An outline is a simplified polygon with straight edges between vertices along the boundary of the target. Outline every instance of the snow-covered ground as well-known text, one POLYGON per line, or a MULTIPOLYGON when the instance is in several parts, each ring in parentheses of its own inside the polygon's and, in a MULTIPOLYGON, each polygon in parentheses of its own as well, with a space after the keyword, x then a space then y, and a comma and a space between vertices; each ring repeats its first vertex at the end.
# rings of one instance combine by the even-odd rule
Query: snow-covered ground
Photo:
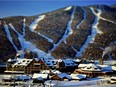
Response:
POLYGON ((106 79, 107 80, 98 79, 94 79, 96 80, 84 81, 59 81, 53 80, 50 82, 51 81, 46 81, 45 83, 45 87, 47 87, 51 85, 53 87, 80 87, 91 86, 95 85, 93 86, 97 85, 98 87, 100 85, 104 85, 108 84, 108 80, 106 79))
MULTIPOLYGON (((109 61, 103 61, 103 64, 106 65, 112 65, 116 64, 116 60, 111 60, 109 61)), ((94 60, 95 64, 99 64, 99 60, 95 60, 95 62, 94 60)))
POLYGON ((110 76, 99 76, 101 77, 89 78, 87 80, 79 81, 63 81, 51 80, 53 81, 49 80, 45 82, 45 87, 49 87, 51 85, 53 87, 95 87, 93 86, 97 87, 99 86, 100 87, 104 87, 104 86, 108 87, 112 86, 115 87, 116 85, 115 83, 115 86, 110 84, 111 78, 110 76))
MULTIPOLYGON (((99 87, 103 87, 107 85, 107 87, 113 87, 111 86, 115 87, 116 85, 115 83, 115 86, 108 83, 111 81, 111 77, 109 76, 98 76, 100 77, 90 78, 86 79, 88 80, 78 81, 74 80, 70 81, 65 81, 51 80, 53 81, 49 80, 45 81, 45 87, 50 87, 51 84, 51 87, 89 87, 87 86, 91 87, 95 87, 94 86, 96 87, 101 86, 99 87)), ((14 76, 16 79, 17 76, 23 80, 24 79, 28 79, 28 77, 29 79, 30 80, 25 82, 23 81, 19 83, 21 83, 20 85, 18 86, 15 87, 21 87, 23 86, 21 84, 25 84, 27 87, 37 87, 39 86, 36 86, 40 84, 38 83, 39 84, 34 84, 31 78, 30 79, 29 77, 32 77, 32 75, 26 76, 28 75, 23 75, 19 74, 14 76)), ((0 83, 2 83, 2 79, 5 78, 11 77, 13 75, 0 75, 0 83)), ((40 86, 39 87, 43 87, 42 85, 40 86)), ((1 84, 0 87, 2 87, 1 84)), ((4 85, 3 87, 5 87, 4 85)))

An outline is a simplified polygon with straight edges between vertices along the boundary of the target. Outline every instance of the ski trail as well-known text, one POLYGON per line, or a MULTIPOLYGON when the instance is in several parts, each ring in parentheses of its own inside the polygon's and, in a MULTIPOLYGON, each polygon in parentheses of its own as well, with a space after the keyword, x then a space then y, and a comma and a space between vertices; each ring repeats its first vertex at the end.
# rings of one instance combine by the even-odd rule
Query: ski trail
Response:
POLYGON ((71 17, 67 25, 67 28, 64 35, 62 40, 65 42, 66 45, 66 41, 67 37, 69 37, 73 32, 72 28, 71 24, 72 26, 72 21, 73 21, 76 8, 75 6, 71 15, 71 17))
POLYGON ((97 15, 96 14, 93 8, 91 6, 90 9, 92 12, 97 18, 96 22, 97 20, 97 24, 93 27, 98 31, 96 32, 100 34, 104 33, 100 30, 99 30, 97 26, 98 26, 99 22, 98 21, 100 20, 99 16, 96 16, 99 15, 101 15, 101 12, 98 12, 97 15))
MULTIPOLYGON (((21 49, 24 53, 24 34, 23 36, 24 32, 23 30, 23 34, 22 35, 18 32, 17 31, 11 23, 9 23, 10 28, 14 31, 15 31, 16 34, 17 32, 19 43, 20 41, 21 49)), ((24 54, 20 54, 22 55, 19 57, 24 58, 24 54)), ((24 26, 22 27, 24 28, 24 26)), ((22 29, 24 30, 26 29, 22 29)))
POLYGON ((44 19, 45 15, 43 15, 39 16, 35 21, 33 21, 29 27, 30 27, 30 31, 32 31, 33 32, 36 28, 39 22, 44 19))
MULTIPOLYGON (((77 57, 82 56, 82 54, 88 46, 89 43, 93 43, 96 35, 98 33, 102 34, 101 33, 103 32, 98 32, 99 28, 98 30, 97 24, 98 26, 99 17, 97 16, 95 16, 95 19, 93 25, 92 23, 91 35, 88 36, 87 39, 80 49, 80 51, 78 51, 77 57)), ((92 10, 93 14, 95 12, 90 8, 92 10)))
POLYGON ((97 9, 98 13, 97 14, 91 6, 91 10, 93 11, 94 15, 99 17, 99 19, 101 19, 105 21, 110 22, 114 24, 116 24, 115 22, 108 19, 104 18, 100 16, 102 14, 102 10, 101 9, 97 9))
POLYGON ((16 30, 12 24, 10 23, 9 25, 13 31, 15 31, 17 33, 19 41, 21 45, 21 49, 24 53, 22 54, 21 53, 21 58, 25 58, 24 57, 25 52, 23 51, 26 49, 33 52, 36 52, 38 56, 38 58, 44 58, 42 57, 47 58, 53 58, 53 56, 52 56, 48 53, 46 53, 38 48, 32 43, 28 41, 26 41, 24 37, 25 35, 25 28, 26 24, 25 23, 26 19, 24 19, 23 22, 23 34, 22 35, 18 32, 16 30))
POLYGON ((60 43, 64 41, 66 44, 66 40, 69 35, 73 33, 73 31, 71 27, 72 21, 74 19, 74 15, 76 7, 75 6, 71 15, 71 17, 67 25, 67 28, 64 34, 57 44, 54 44, 54 45, 50 52, 51 52, 56 49, 57 45, 58 47, 60 43))
POLYGON ((24 48, 30 51, 37 53, 39 59, 40 58, 47 58, 45 59, 50 58, 55 58, 48 53, 46 53, 38 48, 32 43, 28 41, 24 40, 24 48))
POLYGON ((16 51, 17 53, 18 51, 18 49, 14 43, 12 38, 10 34, 10 32, 7 25, 6 26, 6 22, 4 26, 4 27, 7 37, 12 44, 14 48, 16 51))
POLYGON ((76 53, 75 57, 77 57, 78 53, 78 51, 72 46, 71 45, 72 48, 76 53))
POLYGON ((23 30, 22 28, 23 32, 23 37, 25 37, 25 33, 26 23, 25 25, 26 19, 24 17, 23 22, 23 30))
POLYGON ((39 35, 44 38, 48 40, 48 42, 54 43, 52 42, 54 41, 50 38, 45 36, 45 35, 38 33, 40 32, 35 31, 36 28, 39 22, 45 18, 45 15, 42 15, 38 17, 35 21, 31 23, 30 27, 30 31, 31 31, 38 34, 39 35))
POLYGON ((84 17, 82 21, 75 27, 78 29, 79 29, 80 25, 83 23, 86 18, 86 12, 84 8, 82 6, 81 8, 83 9, 84 13, 84 17))
POLYGON ((38 35, 39 35, 44 38, 48 40, 48 42, 54 43, 53 42, 53 40, 52 39, 45 36, 46 35, 40 34, 38 31, 38 35))

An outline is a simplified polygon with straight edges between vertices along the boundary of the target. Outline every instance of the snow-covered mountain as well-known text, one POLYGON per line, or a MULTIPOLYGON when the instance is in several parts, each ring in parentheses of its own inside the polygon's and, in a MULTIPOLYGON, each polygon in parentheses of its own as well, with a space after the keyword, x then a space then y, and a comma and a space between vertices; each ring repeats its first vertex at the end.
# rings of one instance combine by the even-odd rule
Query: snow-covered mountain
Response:
POLYGON ((69 58, 82 57, 90 59, 92 58, 97 59, 103 58, 106 59, 110 58, 111 59, 116 59, 116 49, 111 49, 115 47, 116 47, 116 7, 115 5, 109 6, 111 7, 104 5, 96 5, 92 6, 86 6, 82 7, 78 6, 70 6, 59 9, 51 12, 33 16, 20 16, 8 17, 0 19, 0 59, 1 57, 0 62, 5 61, 9 58, 14 58, 16 54, 17 53, 21 53, 20 57, 23 58, 25 57, 30 58, 36 57, 45 58, 69 58), (107 50, 104 48, 108 48, 107 50))

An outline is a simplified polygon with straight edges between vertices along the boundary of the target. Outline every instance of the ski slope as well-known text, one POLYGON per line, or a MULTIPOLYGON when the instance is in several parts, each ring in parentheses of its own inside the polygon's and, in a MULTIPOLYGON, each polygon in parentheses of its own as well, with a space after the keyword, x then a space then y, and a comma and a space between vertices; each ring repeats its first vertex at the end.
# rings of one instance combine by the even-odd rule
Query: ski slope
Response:
POLYGON ((67 25, 67 27, 64 34, 60 40, 59 39, 58 43, 54 44, 54 45, 50 52, 51 52, 57 48, 61 43, 61 42, 65 42, 66 45, 66 40, 73 32, 71 25, 72 25, 72 21, 73 21, 76 7, 75 6, 71 15, 71 17, 67 25))
POLYGON ((84 17, 82 21, 75 27, 78 29, 79 29, 80 25, 83 23, 86 18, 86 12, 84 8, 82 7, 81 7, 84 12, 84 17))
POLYGON ((5 23, 4 27, 8 40, 10 41, 14 48, 16 52, 18 52, 18 48, 17 47, 13 41, 13 38, 11 37, 9 29, 7 25, 5 23))
MULTIPOLYGON (((85 42, 80 49, 80 52, 79 50, 76 56, 78 57, 82 56, 82 54, 88 46, 89 43, 93 43, 95 39, 96 34, 99 33, 101 34, 103 32, 99 31, 97 30, 99 30, 97 26, 99 22, 99 17, 97 16, 95 16, 95 19, 92 25, 91 33, 92 34, 88 36, 85 42)), ((89 8, 92 10, 93 14, 94 12, 93 8, 89 8)))

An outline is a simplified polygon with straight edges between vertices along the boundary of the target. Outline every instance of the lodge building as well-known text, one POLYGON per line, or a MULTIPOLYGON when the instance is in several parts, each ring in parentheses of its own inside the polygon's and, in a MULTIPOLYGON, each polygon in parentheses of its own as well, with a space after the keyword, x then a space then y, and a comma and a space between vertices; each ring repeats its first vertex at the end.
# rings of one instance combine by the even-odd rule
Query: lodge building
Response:
POLYGON ((86 65, 85 68, 83 63, 81 67, 79 64, 78 69, 75 69, 74 73, 83 74, 87 75, 89 77, 93 77, 100 76, 109 75, 115 73, 112 71, 104 71, 102 70, 94 64, 92 63, 88 64, 84 64, 86 65))
POLYGON ((35 59, 37 58, 33 59, 17 59, 14 64, 14 61, 13 63, 10 61, 9 60, 7 64, 6 71, 4 72, 9 73, 24 73, 29 74, 37 72, 40 72, 42 70, 49 70, 50 69, 48 65, 41 59, 37 59, 39 58, 35 59))

